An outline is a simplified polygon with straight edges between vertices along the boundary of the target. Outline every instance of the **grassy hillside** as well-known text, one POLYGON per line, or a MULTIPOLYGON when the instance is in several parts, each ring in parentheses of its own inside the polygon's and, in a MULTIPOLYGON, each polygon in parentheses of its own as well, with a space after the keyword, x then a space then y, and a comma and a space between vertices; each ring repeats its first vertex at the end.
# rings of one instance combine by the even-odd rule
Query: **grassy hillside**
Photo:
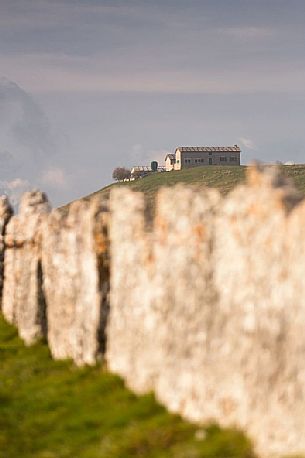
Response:
POLYGON ((202 427, 191 425, 177 416, 168 414, 164 408, 157 404, 152 395, 137 397, 125 388, 121 379, 108 373, 102 367, 77 369, 70 361, 56 362, 51 359, 46 345, 39 344, 29 348, 24 346, 18 337, 14 328, 6 324, 0 315, 0 458, 127 458, 131 457, 160 458, 254 458, 249 441, 240 433, 234 430, 220 430, 217 426, 202 427))
POLYGON ((229 167, 212 166, 208 167, 199 167, 176 171, 159 173, 155 173, 143 178, 131 182, 119 183, 115 183, 100 190, 84 198, 87 199, 97 195, 107 195, 114 186, 126 186, 136 191, 142 191, 149 197, 154 195, 161 186, 172 186, 178 183, 195 184, 201 186, 206 186, 218 188, 223 193, 229 192, 232 188, 245 179, 245 171, 246 167, 242 166, 238 167, 229 167))
MULTIPOLYGON (((242 183, 245 179, 247 166, 206 166, 204 167, 198 167, 187 169, 180 171, 176 171, 160 173, 156 173, 141 179, 132 182, 120 183, 114 183, 99 190, 83 198, 86 200, 98 195, 107 197, 114 186, 126 186, 136 191, 140 191, 145 192, 149 202, 153 199, 157 190, 162 186, 172 186, 178 183, 194 184, 198 186, 205 186, 217 188, 224 195, 231 191, 237 184, 242 183)), ((297 188, 305 195, 305 165, 296 165, 294 166, 280 166, 283 174, 293 179, 297 188)), ((67 207, 63 207, 65 210, 67 207)))

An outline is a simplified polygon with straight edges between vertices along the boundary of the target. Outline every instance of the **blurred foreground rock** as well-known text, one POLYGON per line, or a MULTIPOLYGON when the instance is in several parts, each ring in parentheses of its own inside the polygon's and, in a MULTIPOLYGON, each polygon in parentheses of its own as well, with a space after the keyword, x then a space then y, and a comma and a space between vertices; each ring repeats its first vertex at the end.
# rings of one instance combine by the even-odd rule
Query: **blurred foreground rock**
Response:
POLYGON ((155 224, 150 234, 144 230, 143 195, 124 190, 115 190, 112 195, 110 236, 112 249, 111 266, 111 305, 108 331, 107 358, 110 369, 124 377, 129 387, 139 393, 155 391, 157 398, 171 410, 191 420, 205 423, 213 421, 225 426, 234 425, 245 430, 253 440, 260 455, 268 457, 305 453, 305 424, 303 414, 305 407, 305 336, 303 330, 305 323, 305 234, 303 230, 305 219, 305 205, 289 181, 285 180, 273 167, 265 170, 254 167, 249 169, 248 184, 237 187, 227 198, 221 199, 214 190, 199 191, 192 187, 182 186, 161 190, 158 197, 155 224))
POLYGON ((136 393, 154 391, 157 397, 168 409, 196 422, 206 423, 212 421, 226 426, 234 425, 242 429, 251 437, 260 456, 266 457, 305 454, 305 330, 305 204, 290 182, 283 178, 275 168, 250 167, 247 183, 234 189, 225 199, 215 190, 180 185, 160 190, 157 197, 155 217, 151 221, 142 193, 134 193, 125 187, 113 190, 108 211, 108 203, 99 200, 74 202, 64 216, 58 209, 49 213, 49 205, 44 194, 37 192, 25 194, 18 216, 13 216, 7 199, 0 201, 0 273, 4 271, 2 310, 7 320, 17 325, 20 334, 27 344, 46 336, 52 355, 56 358, 71 358, 78 364, 94 364, 105 355, 109 369, 121 375, 136 393))
MULTIPOLYGON (((13 214, 13 210, 11 206, 7 197, 2 195, 0 198, 0 301, 2 305, 2 298, 4 278, 4 257, 5 247, 4 238, 6 230, 7 225, 9 221, 13 214)), ((0 307, 1 309, 1 304, 0 307)))
POLYGON ((19 214, 12 217, 6 228, 5 243, 6 247, 4 259, 4 281, 2 311, 9 322, 16 324, 20 335, 24 340, 26 344, 30 344, 46 336, 46 328, 45 305, 42 289, 41 248, 41 228, 42 222, 50 208, 46 195, 38 191, 24 193, 21 201, 19 214))
POLYGON ((107 233, 108 216, 105 205, 97 201, 89 202, 76 202, 71 205, 67 216, 62 215, 59 211, 52 212, 46 221, 43 233, 43 251, 42 264, 44 275, 44 289, 47 303, 48 335, 48 341, 52 355, 56 358, 71 358, 78 364, 94 364, 99 356, 103 353, 105 345, 105 329, 109 306, 109 255, 107 233))

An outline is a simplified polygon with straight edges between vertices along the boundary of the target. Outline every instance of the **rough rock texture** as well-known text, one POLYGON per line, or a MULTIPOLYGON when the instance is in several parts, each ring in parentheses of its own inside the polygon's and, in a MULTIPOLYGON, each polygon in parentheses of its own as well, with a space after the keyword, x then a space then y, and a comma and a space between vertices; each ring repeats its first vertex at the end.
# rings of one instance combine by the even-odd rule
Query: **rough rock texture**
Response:
POLYGON ((180 375, 185 379, 192 377, 192 369, 187 367, 192 350, 196 352, 205 338, 205 330, 210 308, 215 302, 215 293, 211 280, 212 264, 209 259, 211 248, 214 209, 219 200, 218 192, 211 190, 200 191, 193 187, 180 186, 170 189, 165 188, 159 193, 157 205, 157 214, 153 233, 144 230, 144 195, 123 189, 114 190, 111 197, 111 225, 110 229, 111 249, 111 306, 107 344, 108 364, 112 370, 124 376, 129 386, 138 392, 145 392, 155 387, 159 393, 171 393, 173 403, 177 405, 180 375), (183 328, 185 334, 182 340, 176 326, 180 329, 181 317, 187 320, 188 326, 183 328), (202 303, 207 303, 209 307, 202 308, 202 303), (164 385, 170 385, 172 389, 167 390, 164 385), (171 200, 174 193, 175 203, 171 200))
POLYGON ((267 169, 264 175, 254 167, 248 177, 249 185, 237 188, 224 203, 217 222, 215 260, 215 282, 219 292, 218 312, 211 342, 213 349, 213 363, 206 368, 215 391, 201 417, 204 421, 210 415, 222 424, 235 423, 244 428, 255 440, 257 448, 263 456, 305 453, 305 424, 304 419, 305 397, 305 338, 303 330, 305 321, 305 289, 304 234, 301 229, 305 220, 305 207, 293 187, 272 169, 267 169))
POLYGON ((113 191, 111 199, 111 308, 108 329, 107 359, 110 369, 122 375, 129 386, 137 392, 145 392, 153 389, 160 400, 171 410, 180 413, 189 419, 202 422, 215 421, 224 425, 238 425, 252 437, 260 456, 280 456, 286 454, 305 453, 305 424, 304 420, 305 398, 305 335, 303 330, 305 321, 305 252, 304 231, 305 205, 291 185, 272 169, 251 168, 247 185, 238 187, 223 201, 215 191, 197 191, 193 188, 180 186, 160 191, 157 204, 157 214, 152 233, 145 232, 143 195, 123 189, 113 191))
POLYGON ((98 201, 90 202, 75 202, 70 206, 68 215, 64 216, 58 211, 52 212, 45 224, 43 235, 43 256, 42 261, 44 284, 47 306, 48 330, 48 340, 51 351, 54 358, 71 358, 78 364, 94 364, 99 356, 104 351, 105 343, 104 331, 108 314, 109 270, 107 231, 107 221, 108 215, 104 204, 98 201))
POLYGON ((171 411, 178 412, 189 419, 201 422, 215 421, 223 425, 237 425, 251 436, 260 455, 270 457, 305 453, 305 335, 304 331, 305 315, 305 204, 289 182, 284 179, 271 167, 265 170, 255 167, 250 170, 247 184, 238 187, 223 200, 216 191, 180 185, 159 191, 154 222, 148 223, 143 194, 124 188, 114 190, 111 195, 110 216, 106 205, 98 201, 73 203, 65 217, 58 210, 48 214, 48 203, 44 195, 38 192, 26 194, 22 202, 19 215, 10 219, 11 211, 7 201, 0 201, 0 271, 5 233, 4 278, 2 311, 8 320, 16 324, 22 337, 29 344, 45 333, 47 324, 49 345, 54 358, 71 358, 78 364, 93 364, 105 351, 109 368, 123 376, 129 386, 138 393, 154 390, 157 396, 171 411), (110 314, 105 335, 109 304, 109 248, 111 257, 110 314))
POLYGON ((50 209, 46 195, 38 191, 24 193, 21 201, 19 215, 12 218, 8 224, 5 239, 4 274, 3 300, 2 307, 4 316, 11 322, 16 324, 20 335, 24 340, 26 344, 31 344, 46 334, 45 305, 41 287, 42 283, 41 262, 41 222, 50 209))
POLYGON ((107 335, 107 361, 110 369, 124 376, 128 384, 139 392, 152 389, 155 370, 153 366, 155 345, 152 337, 155 327, 152 305, 152 299, 155 293, 154 286, 154 275, 155 267, 152 234, 145 231, 144 210, 144 196, 140 193, 135 193, 124 188, 118 188, 111 193, 110 212, 111 271, 110 316, 107 335))
POLYGON ((4 239, 5 241, 5 245, 3 269, 3 287, 2 308, 2 312, 7 321, 12 324, 17 324, 17 308, 16 304, 17 284, 17 252, 14 246, 15 241, 17 237, 18 227, 18 218, 14 215, 10 220, 8 225, 7 225, 4 239))
POLYGON ((4 238, 6 230, 6 227, 9 221, 13 214, 13 210, 8 200, 7 196, 0 196, 0 310, 2 307, 2 294, 3 290, 4 268, 4 248, 5 250, 4 238))
POLYGON ((156 270, 155 287, 158 292, 154 306, 158 314, 158 327, 155 331, 155 339, 158 343, 160 361, 155 386, 156 396, 173 411, 182 412, 187 416, 186 399, 194 402, 201 412, 204 407, 205 400, 202 396, 202 379, 204 375, 204 365, 210 352, 209 348, 211 327, 216 313, 217 295, 213 281, 214 263, 212 256, 215 232, 215 219, 220 201, 219 193, 213 189, 199 190, 193 187, 176 186, 174 190, 164 189, 159 194, 157 215, 155 227, 156 235, 156 270), (174 192, 175 204, 171 198, 174 192))

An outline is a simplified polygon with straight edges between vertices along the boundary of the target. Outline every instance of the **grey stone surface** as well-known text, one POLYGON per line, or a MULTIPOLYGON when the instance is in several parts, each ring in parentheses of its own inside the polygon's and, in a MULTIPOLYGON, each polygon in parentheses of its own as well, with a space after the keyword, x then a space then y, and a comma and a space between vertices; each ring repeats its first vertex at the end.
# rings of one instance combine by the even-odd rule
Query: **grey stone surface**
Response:
POLYGON ((70 206, 68 216, 63 216, 58 210, 51 213, 45 225, 43 233, 43 253, 42 262, 44 278, 44 288, 47 305, 48 331, 48 340, 51 351, 54 358, 71 358, 78 364, 94 364, 99 356, 103 353, 105 345, 104 329, 106 324, 109 304, 109 269, 107 229, 107 212, 104 204, 97 200, 90 203, 84 202, 75 202, 70 206))
MULTIPOLYGON (((172 363, 177 361, 185 378, 190 351, 195 350, 193 343, 204 338, 205 316, 209 313, 206 308, 201 308, 202 301, 211 306, 215 293, 211 280, 212 265, 210 258, 214 209, 219 201, 218 192, 211 190, 199 191, 195 188, 180 186, 162 190, 158 197, 156 222, 152 232, 145 231, 143 195, 122 189, 112 192, 110 237, 111 241, 111 305, 107 346, 108 361, 110 368, 124 376, 129 386, 138 392, 145 392, 162 385, 168 384, 175 388, 169 391, 177 404, 178 388, 175 383, 179 379, 178 366, 174 368, 172 363), (180 329, 182 319, 188 317, 190 329, 185 325, 183 329, 186 335, 176 341, 177 327, 180 329), (202 313, 201 319, 196 312, 196 306, 202 313), (171 200, 174 194, 176 203, 171 200), (195 327, 198 332, 195 336, 195 327)), ((166 390, 160 389, 160 393, 166 390)))
POLYGON ((46 332, 45 313, 45 305, 41 288, 42 283, 41 260, 41 227, 42 221, 50 209, 46 195, 38 191, 24 193, 21 201, 19 214, 11 219, 8 225, 5 238, 4 275, 3 301, 2 305, 4 316, 11 322, 16 324, 20 335, 24 340, 26 344, 31 344, 44 336, 46 332))
POLYGON ((144 196, 140 193, 135 193, 124 188, 114 189, 111 195, 110 210, 111 277, 110 313, 107 337, 107 362, 110 369, 124 376, 127 384, 138 392, 146 391, 153 388, 153 380, 155 372, 152 362, 156 360, 154 350, 154 342, 150 339, 155 326, 152 305, 152 298, 155 292, 154 287, 154 273, 155 269, 153 234, 145 232, 144 209, 144 196))
POLYGON ((126 188, 114 189, 111 195, 110 210, 101 201, 73 203, 65 217, 58 209, 50 213, 46 197, 38 192, 25 195, 20 208, 20 215, 11 217, 11 209, 6 201, 0 201, 0 262, 4 247, 4 278, 2 310, 7 320, 16 324, 25 343, 31 343, 46 333, 52 354, 56 358, 71 358, 78 364, 94 364, 106 350, 106 358, 109 369, 121 375, 129 387, 139 394, 153 390, 158 398, 169 410, 182 414, 185 418, 202 423, 214 421, 222 425, 234 425, 244 430, 253 440, 259 455, 267 458, 295 454, 305 454, 305 335, 304 331, 305 315, 305 204, 291 184, 272 168, 262 169, 254 167, 249 171, 247 183, 238 187, 224 199, 216 191, 181 185, 159 191, 156 206, 156 215, 153 223, 147 224, 144 195, 126 188), (109 317, 109 260, 111 260, 109 317))
POLYGON ((155 308, 158 312, 158 327, 154 336, 158 343, 160 363, 158 376, 156 378, 155 389, 158 399, 167 405, 170 410, 188 415, 185 402, 192 400, 201 413, 203 405, 202 379, 205 375, 204 368, 209 353, 211 327, 217 310, 217 293, 213 280, 214 267, 213 251, 215 240, 215 220, 220 202, 220 197, 217 191, 208 189, 203 190, 179 185, 174 190, 164 189, 159 196, 156 223, 156 288, 158 292, 156 299, 155 308), (169 199, 174 191, 175 204, 169 199))
POLYGON ((17 317, 16 297, 17 291, 16 287, 17 275, 17 252, 15 248, 15 242, 18 230, 18 218, 14 215, 10 220, 6 228, 4 239, 4 243, 5 249, 3 259, 4 259, 3 266, 3 281, 2 304, 2 312, 4 316, 9 323, 17 325, 17 317))
POLYGON ((304 418, 305 398, 304 327, 305 319, 304 288, 305 261, 304 224, 305 205, 291 184, 273 169, 261 170, 255 167, 250 170, 247 185, 237 187, 227 198, 221 200, 215 191, 197 191, 193 188, 180 186, 160 191, 157 204, 157 213, 152 233, 145 232, 143 195, 122 189, 113 191, 111 202, 111 307, 108 331, 107 359, 110 369, 122 375, 130 387, 139 394, 154 390, 159 400, 171 410, 193 421, 204 422, 215 421, 223 425, 235 425, 245 430, 253 440, 260 456, 281 456, 287 454, 305 453, 305 425, 304 418))
MULTIPOLYGON (((248 185, 236 188, 224 202, 217 222, 215 256, 215 283, 219 292, 218 313, 212 342, 214 359, 208 370, 211 380, 210 385, 214 387, 213 397, 209 401, 209 411, 220 424, 234 423, 245 429, 255 441, 259 453, 266 456, 305 453, 305 425, 303 412, 305 405, 305 365, 303 356, 305 347, 303 327, 305 322, 304 283, 304 234, 301 229, 304 219, 304 203, 300 203, 300 197, 288 181, 269 168, 263 173, 254 168, 249 174, 248 185)), ((206 414, 202 411, 201 419, 206 420, 206 414)))
POLYGON ((4 239, 5 234, 7 225, 13 214, 13 210, 7 197, 8 196, 0 196, 0 304, 0 308, 2 308, 2 296, 3 290, 4 268, 4 252, 5 248, 4 239))

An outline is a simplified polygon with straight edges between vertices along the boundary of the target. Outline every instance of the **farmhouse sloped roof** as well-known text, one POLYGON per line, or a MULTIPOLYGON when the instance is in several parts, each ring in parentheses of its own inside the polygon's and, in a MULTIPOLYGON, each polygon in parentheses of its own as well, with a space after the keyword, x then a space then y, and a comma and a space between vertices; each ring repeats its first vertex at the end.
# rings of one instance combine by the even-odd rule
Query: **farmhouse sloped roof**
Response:
POLYGON ((176 148, 176 152, 178 150, 182 152, 239 152, 241 151, 237 144, 233 146, 212 146, 192 147, 187 147, 185 146, 176 148))

